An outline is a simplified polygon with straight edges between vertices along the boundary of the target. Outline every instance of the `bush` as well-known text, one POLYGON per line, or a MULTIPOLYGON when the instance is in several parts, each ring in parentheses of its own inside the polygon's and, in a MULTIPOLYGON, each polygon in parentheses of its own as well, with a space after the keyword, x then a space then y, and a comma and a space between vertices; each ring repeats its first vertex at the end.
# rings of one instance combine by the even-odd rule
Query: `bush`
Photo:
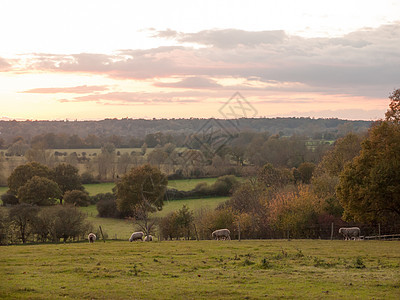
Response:
POLYGON ((95 196, 97 196, 101 195, 102 199, 97 202, 96 207, 98 212, 98 216, 100 217, 109 218, 124 218, 130 216, 128 213, 123 213, 119 211, 116 204, 116 200, 114 195, 110 193, 105 193, 107 194, 99 194, 95 196))
POLYGON ((70 239, 85 238, 87 233, 92 230, 92 225, 86 221, 86 214, 81 211, 77 208, 68 204, 63 206, 57 206, 52 208, 52 212, 55 217, 55 223, 52 227, 53 236, 58 240, 62 238, 64 242, 70 239))
POLYGON ((228 196, 232 194, 234 188, 237 184, 237 179, 232 175, 227 175, 225 176, 219 177, 215 183, 211 186, 211 190, 215 195, 220 196, 228 196))
POLYGON ((91 196, 90 199, 90 203, 92 204, 96 204, 102 200, 114 200, 115 202, 115 195, 112 193, 99 193, 94 196, 91 196))
POLYGON ((1 196, 1 199, 3 203, 3 206, 10 206, 19 204, 19 200, 18 199, 15 195, 7 193, 1 196))
POLYGON ((86 207, 87 206, 90 204, 90 198, 87 192, 86 192, 79 190, 73 190, 71 191, 66 191, 63 197, 63 199, 65 202, 66 203, 72 204, 76 206, 86 207))
POLYGON ((4 245, 8 243, 8 239, 9 223, 8 217, 6 213, 2 210, 0 210, 0 245, 4 245))
POLYGON ((81 174, 81 180, 82 184, 90 184, 99 183, 94 177, 91 173, 87 172, 85 172, 81 174))

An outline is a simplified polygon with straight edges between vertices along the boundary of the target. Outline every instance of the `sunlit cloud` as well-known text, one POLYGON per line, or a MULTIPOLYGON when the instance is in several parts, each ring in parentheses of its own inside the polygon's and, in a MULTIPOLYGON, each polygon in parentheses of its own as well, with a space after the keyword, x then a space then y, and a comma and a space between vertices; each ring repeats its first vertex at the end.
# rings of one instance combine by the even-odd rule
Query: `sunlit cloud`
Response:
POLYGON ((36 88, 24 91, 21 93, 49 94, 66 93, 79 94, 85 94, 89 93, 105 91, 109 89, 109 87, 105 86, 92 86, 82 85, 84 86, 68 87, 46 88, 36 88))

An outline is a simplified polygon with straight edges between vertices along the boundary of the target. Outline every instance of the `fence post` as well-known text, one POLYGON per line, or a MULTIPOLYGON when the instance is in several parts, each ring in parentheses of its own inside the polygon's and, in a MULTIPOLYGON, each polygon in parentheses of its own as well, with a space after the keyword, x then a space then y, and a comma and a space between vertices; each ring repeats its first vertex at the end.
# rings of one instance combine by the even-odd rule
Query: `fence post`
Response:
POLYGON ((199 239, 196 226, 197 225, 193 224, 196 236, 196 240, 199 241, 199 239))
POLYGON ((99 226, 100 232, 102 236, 103 241, 105 244, 105 240, 101 226, 99 226))
POLYGON ((332 221, 331 226, 331 240, 333 240, 334 227, 334 223, 332 221))
POLYGON ((381 237, 381 225, 382 224, 378 223, 378 236, 379 236, 378 238, 380 241, 381 237))
POLYGON ((241 234, 240 221, 238 221, 238 239, 239 243, 241 240, 241 234))

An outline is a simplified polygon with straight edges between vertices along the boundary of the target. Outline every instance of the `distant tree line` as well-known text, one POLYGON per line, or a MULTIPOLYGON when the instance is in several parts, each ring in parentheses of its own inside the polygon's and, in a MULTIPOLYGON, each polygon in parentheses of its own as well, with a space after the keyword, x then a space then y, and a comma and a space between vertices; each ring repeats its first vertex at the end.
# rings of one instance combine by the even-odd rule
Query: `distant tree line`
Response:
MULTIPOLYGON (((0 148, 7 148, 19 141, 32 146, 40 144, 47 149, 56 149, 97 148, 106 143, 113 143, 117 148, 126 147, 140 147, 145 143, 152 148, 158 144, 162 146, 169 142, 181 147, 187 136, 197 133, 210 119, 197 119, 155 119, 151 120, 137 119, 109 119, 98 121, 0 121, 0 148)), ((242 118, 234 121, 235 131, 268 132, 272 135, 288 136, 299 135, 317 139, 333 140, 344 135, 350 131, 357 132, 365 131, 370 126, 371 122, 365 121, 353 121, 334 119, 288 118, 242 118)), ((225 128, 232 128, 232 120, 218 120, 219 124, 225 128)))

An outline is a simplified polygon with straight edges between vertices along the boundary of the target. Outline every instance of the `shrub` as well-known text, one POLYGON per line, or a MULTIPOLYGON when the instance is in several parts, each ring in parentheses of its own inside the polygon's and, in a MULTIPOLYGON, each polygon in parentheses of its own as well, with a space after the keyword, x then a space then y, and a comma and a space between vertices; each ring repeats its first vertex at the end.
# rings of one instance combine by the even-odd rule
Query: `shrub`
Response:
POLYGON ((86 221, 86 214, 81 211, 77 208, 68 204, 63 206, 57 206, 52 208, 52 212, 56 219, 56 221, 52 228, 53 236, 58 240, 62 238, 65 242, 70 239, 86 238, 86 233, 92 230, 92 225, 86 221))
POLYGON ((102 200, 111 200, 115 201, 115 195, 113 193, 107 192, 109 193, 99 193, 95 195, 90 197, 90 203, 92 204, 96 204, 102 200))
POLYGON ((2 210, 0 210, 0 245, 4 245, 8 243, 8 239, 9 223, 8 217, 6 213, 2 210))
POLYGON ((103 197, 103 198, 97 202, 96 207, 98 212, 98 216, 100 217, 109 218, 121 218, 130 217, 129 213, 124 213, 118 210, 116 202, 115 197, 113 194, 109 193, 105 194, 100 194, 104 196, 103 197))
POLYGON ((19 204, 19 200, 18 199, 15 195, 7 193, 1 196, 1 199, 3 203, 3 206, 10 206, 19 204))
POLYGON ((90 203, 90 198, 87 192, 86 192, 79 190, 73 190, 69 191, 66 191, 63 197, 65 203, 74 204, 72 205, 84 207, 89 205, 90 203))
POLYGON ((89 184, 98 183, 98 182, 91 173, 87 172, 85 172, 81 174, 81 180, 82 184, 89 184))

